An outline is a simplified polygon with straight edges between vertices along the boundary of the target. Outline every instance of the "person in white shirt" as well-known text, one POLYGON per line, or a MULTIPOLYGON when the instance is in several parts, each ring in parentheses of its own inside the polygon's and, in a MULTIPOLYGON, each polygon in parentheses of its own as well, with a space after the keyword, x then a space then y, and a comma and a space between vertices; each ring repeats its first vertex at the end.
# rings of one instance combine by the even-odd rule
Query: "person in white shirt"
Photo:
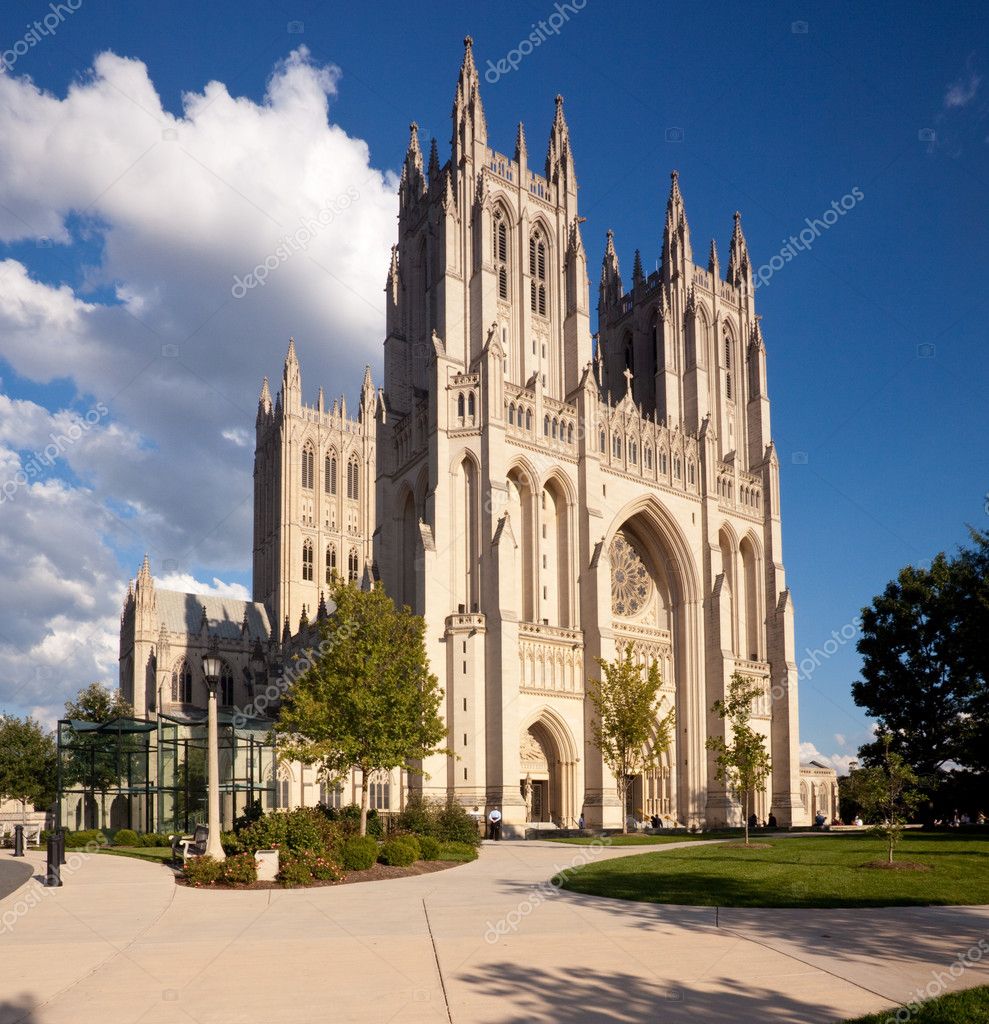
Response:
POLYGON ((500 840, 501 831, 502 815, 499 809, 495 807, 490 812, 488 816, 489 830, 489 839, 494 840, 500 840))

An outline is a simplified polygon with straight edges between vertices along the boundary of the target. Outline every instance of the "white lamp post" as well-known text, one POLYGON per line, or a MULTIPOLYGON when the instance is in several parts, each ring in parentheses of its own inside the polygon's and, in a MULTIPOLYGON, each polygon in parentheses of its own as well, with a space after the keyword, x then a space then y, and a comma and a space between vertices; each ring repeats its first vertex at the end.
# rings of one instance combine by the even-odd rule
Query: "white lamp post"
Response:
POLYGON ((226 860, 220 837, 219 754, 218 747, 217 700, 217 688, 221 671, 221 660, 217 653, 218 643, 215 638, 211 641, 209 652, 202 657, 204 673, 209 693, 208 702, 208 826, 209 832, 206 850, 206 855, 220 861, 226 860))

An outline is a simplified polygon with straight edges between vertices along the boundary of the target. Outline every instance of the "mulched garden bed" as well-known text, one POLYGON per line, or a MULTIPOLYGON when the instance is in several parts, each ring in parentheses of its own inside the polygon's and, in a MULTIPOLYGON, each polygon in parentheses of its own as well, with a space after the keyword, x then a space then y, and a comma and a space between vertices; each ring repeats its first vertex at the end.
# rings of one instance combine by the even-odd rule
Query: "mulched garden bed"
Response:
POLYGON ((236 890, 241 891, 256 890, 316 888, 423 875, 458 866, 460 862, 452 861, 421 861, 407 867, 375 864, 371 869, 347 872, 344 878, 338 882, 324 881, 316 881, 306 886, 287 886, 280 882, 258 882, 244 885, 216 884, 205 886, 190 885, 182 876, 179 870, 176 870, 176 884, 181 886, 209 890, 236 890))
POLYGON ((905 871, 926 872, 931 870, 930 866, 918 862, 906 861, 897 861, 889 862, 886 860, 872 860, 863 864, 862 867, 872 869, 899 871, 905 871))

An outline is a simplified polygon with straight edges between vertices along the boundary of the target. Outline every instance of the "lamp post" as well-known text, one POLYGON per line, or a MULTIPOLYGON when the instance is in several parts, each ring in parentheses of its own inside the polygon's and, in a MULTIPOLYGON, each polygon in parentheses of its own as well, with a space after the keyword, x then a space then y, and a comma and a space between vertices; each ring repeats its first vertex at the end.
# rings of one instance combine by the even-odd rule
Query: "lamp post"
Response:
POLYGON ((214 637, 210 643, 209 650, 202 659, 204 673, 209 693, 208 700, 208 836, 206 855, 220 861, 226 860, 220 837, 219 753, 218 748, 217 701, 217 688, 221 671, 221 660, 218 655, 218 640, 214 637))

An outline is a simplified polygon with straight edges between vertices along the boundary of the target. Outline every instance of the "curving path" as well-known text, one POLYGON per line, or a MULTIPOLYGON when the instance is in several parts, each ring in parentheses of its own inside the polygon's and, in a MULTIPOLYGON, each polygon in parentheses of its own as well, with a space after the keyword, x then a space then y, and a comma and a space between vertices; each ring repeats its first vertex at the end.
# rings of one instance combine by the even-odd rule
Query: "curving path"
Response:
POLYGON ((971 967, 955 982, 947 972, 957 957, 989 936, 989 907, 867 910, 720 910, 635 904, 557 892, 545 880, 575 861, 655 852, 655 847, 599 850, 533 842, 486 844, 479 862, 428 875, 352 886, 295 891, 209 892, 175 887, 170 870, 144 861, 97 855, 81 859, 60 890, 44 890, 33 880, 0 902, 0 1024, 303 1024, 332 1021, 377 1024, 509 1024, 661 1021, 750 1022, 826 1022, 877 1010, 908 998, 940 971, 948 989, 989 982, 989 966, 971 967))

